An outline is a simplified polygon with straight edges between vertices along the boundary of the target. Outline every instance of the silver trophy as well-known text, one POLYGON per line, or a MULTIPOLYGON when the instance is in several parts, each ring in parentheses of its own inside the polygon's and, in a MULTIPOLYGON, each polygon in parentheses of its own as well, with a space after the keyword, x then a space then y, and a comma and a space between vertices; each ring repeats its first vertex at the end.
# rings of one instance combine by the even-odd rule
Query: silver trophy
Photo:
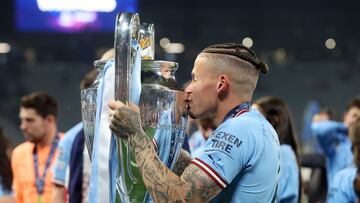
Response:
POLYGON ((94 134, 96 118, 97 98, 97 89, 101 79, 102 79, 103 74, 103 70, 108 60, 97 60, 94 62, 94 66, 98 73, 98 74, 95 80, 89 88, 82 90, 81 91, 81 110, 83 125, 84 132, 85 142, 88 152, 90 158, 91 160, 92 154, 93 144, 94 138, 94 134))
POLYGON ((89 155, 89 156, 91 160, 93 142, 94 138, 95 125, 96 117, 96 106, 97 92, 97 88, 89 88, 81 91, 81 109, 83 126, 84 132, 85 142, 89 155))
MULTIPOLYGON (((182 92, 178 86, 175 79, 174 74, 178 67, 178 63, 167 61, 158 61, 154 60, 154 26, 151 24, 140 24, 140 20, 138 14, 134 13, 122 13, 117 16, 115 32, 115 99, 127 103, 131 100, 130 96, 135 94, 141 90, 139 105, 143 129, 151 139, 155 138, 154 144, 157 150, 160 159, 171 169, 176 161, 183 143, 187 118, 182 101, 182 92), (141 74, 136 74, 135 65, 136 57, 141 54, 141 74), (133 81, 141 81, 141 83, 137 83, 133 81)), ((116 179, 117 185, 117 190, 121 197, 121 202, 147 202, 149 199, 137 165, 127 142, 121 139, 117 139, 117 144, 119 163, 118 174, 116 179)))

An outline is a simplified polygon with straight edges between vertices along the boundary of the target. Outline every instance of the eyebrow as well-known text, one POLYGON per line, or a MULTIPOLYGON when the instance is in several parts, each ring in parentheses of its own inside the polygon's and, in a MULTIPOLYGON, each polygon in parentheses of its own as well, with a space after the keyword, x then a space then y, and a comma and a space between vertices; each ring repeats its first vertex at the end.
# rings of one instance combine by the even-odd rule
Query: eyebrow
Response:
POLYGON ((192 72, 191 75, 192 79, 197 78, 198 78, 197 74, 192 72))

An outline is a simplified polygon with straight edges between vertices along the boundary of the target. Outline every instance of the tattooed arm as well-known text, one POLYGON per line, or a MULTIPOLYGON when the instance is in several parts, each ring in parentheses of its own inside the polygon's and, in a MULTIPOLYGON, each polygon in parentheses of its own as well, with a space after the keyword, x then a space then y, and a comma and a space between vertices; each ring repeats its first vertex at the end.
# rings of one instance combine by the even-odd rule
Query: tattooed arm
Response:
MULTIPOLYGON (((203 171, 193 164, 188 165, 180 177, 166 167, 159 159, 155 151, 155 149, 151 141, 141 127, 140 122, 140 117, 136 106, 130 106, 132 109, 119 102, 109 103, 111 121, 110 128, 119 136, 128 140, 129 145, 133 151, 136 161, 142 175, 144 183, 147 189, 155 202, 207 202, 210 200, 221 191, 220 187, 203 171)), ((184 166, 177 166, 177 170, 178 174, 184 166)))
POLYGON ((187 166, 189 166, 190 162, 191 162, 192 158, 188 152, 182 149, 181 150, 179 156, 172 170, 176 175, 181 176, 187 166))

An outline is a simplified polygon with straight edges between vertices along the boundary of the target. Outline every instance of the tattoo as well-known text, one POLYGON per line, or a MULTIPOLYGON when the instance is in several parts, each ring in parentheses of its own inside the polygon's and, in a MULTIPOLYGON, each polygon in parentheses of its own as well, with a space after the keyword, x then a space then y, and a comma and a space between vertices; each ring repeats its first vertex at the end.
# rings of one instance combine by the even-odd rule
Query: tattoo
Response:
POLYGON ((189 164, 191 159, 189 155, 185 153, 181 153, 174 170, 176 174, 167 168, 159 159, 156 153, 153 144, 141 127, 139 114, 127 108, 120 108, 115 114, 111 122, 110 128, 117 133, 117 135, 124 138, 128 138, 128 142, 134 154, 135 159, 142 175, 144 183, 147 189, 155 202, 206 202, 210 200, 221 190, 209 176, 194 164, 189 164), (182 176, 176 175, 182 173, 182 176))
POLYGON ((130 135, 138 133, 136 132, 143 129, 141 127, 140 115, 137 113, 128 108, 123 107, 123 108, 118 109, 114 115, 113 119, 111 120, 110 127, 118 136, 124 138, 128 138, 129 136, 130 135))
POLYGON ((176 175, 181 176, 186 167, 189 165, 192 159, 189 153, 186 151, 182 149, 181 150, 179 156, 172 170, 176 175))
POLYGON ((220 187, 218 187, 216 183, 203 171, 195 165, 194 164, 190 164, 183 173, 182 178, 186 181, 192 184, 193 191, 194 195, 198 197, 199 202, 206 202, 210 200, 217 194, 221 191, 220 187))

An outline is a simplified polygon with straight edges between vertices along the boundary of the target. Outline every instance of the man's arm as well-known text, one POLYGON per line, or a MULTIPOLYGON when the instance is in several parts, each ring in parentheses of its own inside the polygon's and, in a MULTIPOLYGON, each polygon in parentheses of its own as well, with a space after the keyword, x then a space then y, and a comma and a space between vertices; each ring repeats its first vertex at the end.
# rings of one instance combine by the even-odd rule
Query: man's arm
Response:
POLYGON ((19 160, 23 160, 23 157, 21 156, 18 148, 15 148, 12 154, 11 161, 12 170, 13 176, 12 188, 14 193, 14 197, 17 203, 18 202, 23 202, 23 192, 22 194, 23 189, 20 184, 18 176, 19 176, 19 171, 18 173, 19 166, 17 161, 19 160))
POLYGON ((176 175, 181 176, 184 171, 185 170, 188 165, 189 167, 190 161, 191 163, 192 158, 188 152, 183 149, 181 149, 179 156, 172 170, 176 175))
POLYGON ((53 183, 53 188, 52 197, 53 201, 51 202, 56 203, 65 203, 65 187, 62 185, 58 185, 60 184, 53 183))
POLYGON ((325 153, 327 155, 331 155, 335 152, 337 144, 338 144, 340 140, 343 140, 347 133, 346 132, 347 130, 343 123, 341 123, 333 121, 323 121, 319 122, 314 122, 311 127, 312 132, 315 136, 320 146, 325 153))
POLYGON ((168 169, 159 159, 150 140, 143 131, 130 137, 129 138, 129 143, 134 153, 135 158, 142 175, 144 183, 147 189, 155 202, 207 202, 217 194, 221 190, 211 178, 204 172, 196 166, 192 164, 186 167, 181 177, 180 177, 168 169))
POLYGON ((55 203, 64 203, 66 202, 66 198, 65 196, 66 192, 65 187, 65 179, 69 162, 70 156, 70 152, 68 152, 71 148, 68 147, 69 143, 67 142, 68 138, 68 137, 63 138, 65 139, 60 140, 58 147, 58 154, 56 158, 56 161, 52 168, 53 172, 52 185, 53 183, 52 202, 55 203))
POLYGON ((221 191, 221 188, 202 170, 193 164, 188 165, 185 169, 181 177, 168 169, 159 159, 152 143, 140 125, 140 120, 139 113, 126 107, 121 103, 113 104, 109 104, 111 109, 118 110, 112 113, 110 111, 111 123, 110 128, 119 136, 124 138, 128 138, 128 142, 134 154, 138 166, 142 175, 144 183, 147 189, 155 202, 206 202, 210 200, 221 191))
POLYGON ((15 203, 16 202, 13 196, 9 195, 5 195, 5 196, 0 197, 0 203, 15 203))

